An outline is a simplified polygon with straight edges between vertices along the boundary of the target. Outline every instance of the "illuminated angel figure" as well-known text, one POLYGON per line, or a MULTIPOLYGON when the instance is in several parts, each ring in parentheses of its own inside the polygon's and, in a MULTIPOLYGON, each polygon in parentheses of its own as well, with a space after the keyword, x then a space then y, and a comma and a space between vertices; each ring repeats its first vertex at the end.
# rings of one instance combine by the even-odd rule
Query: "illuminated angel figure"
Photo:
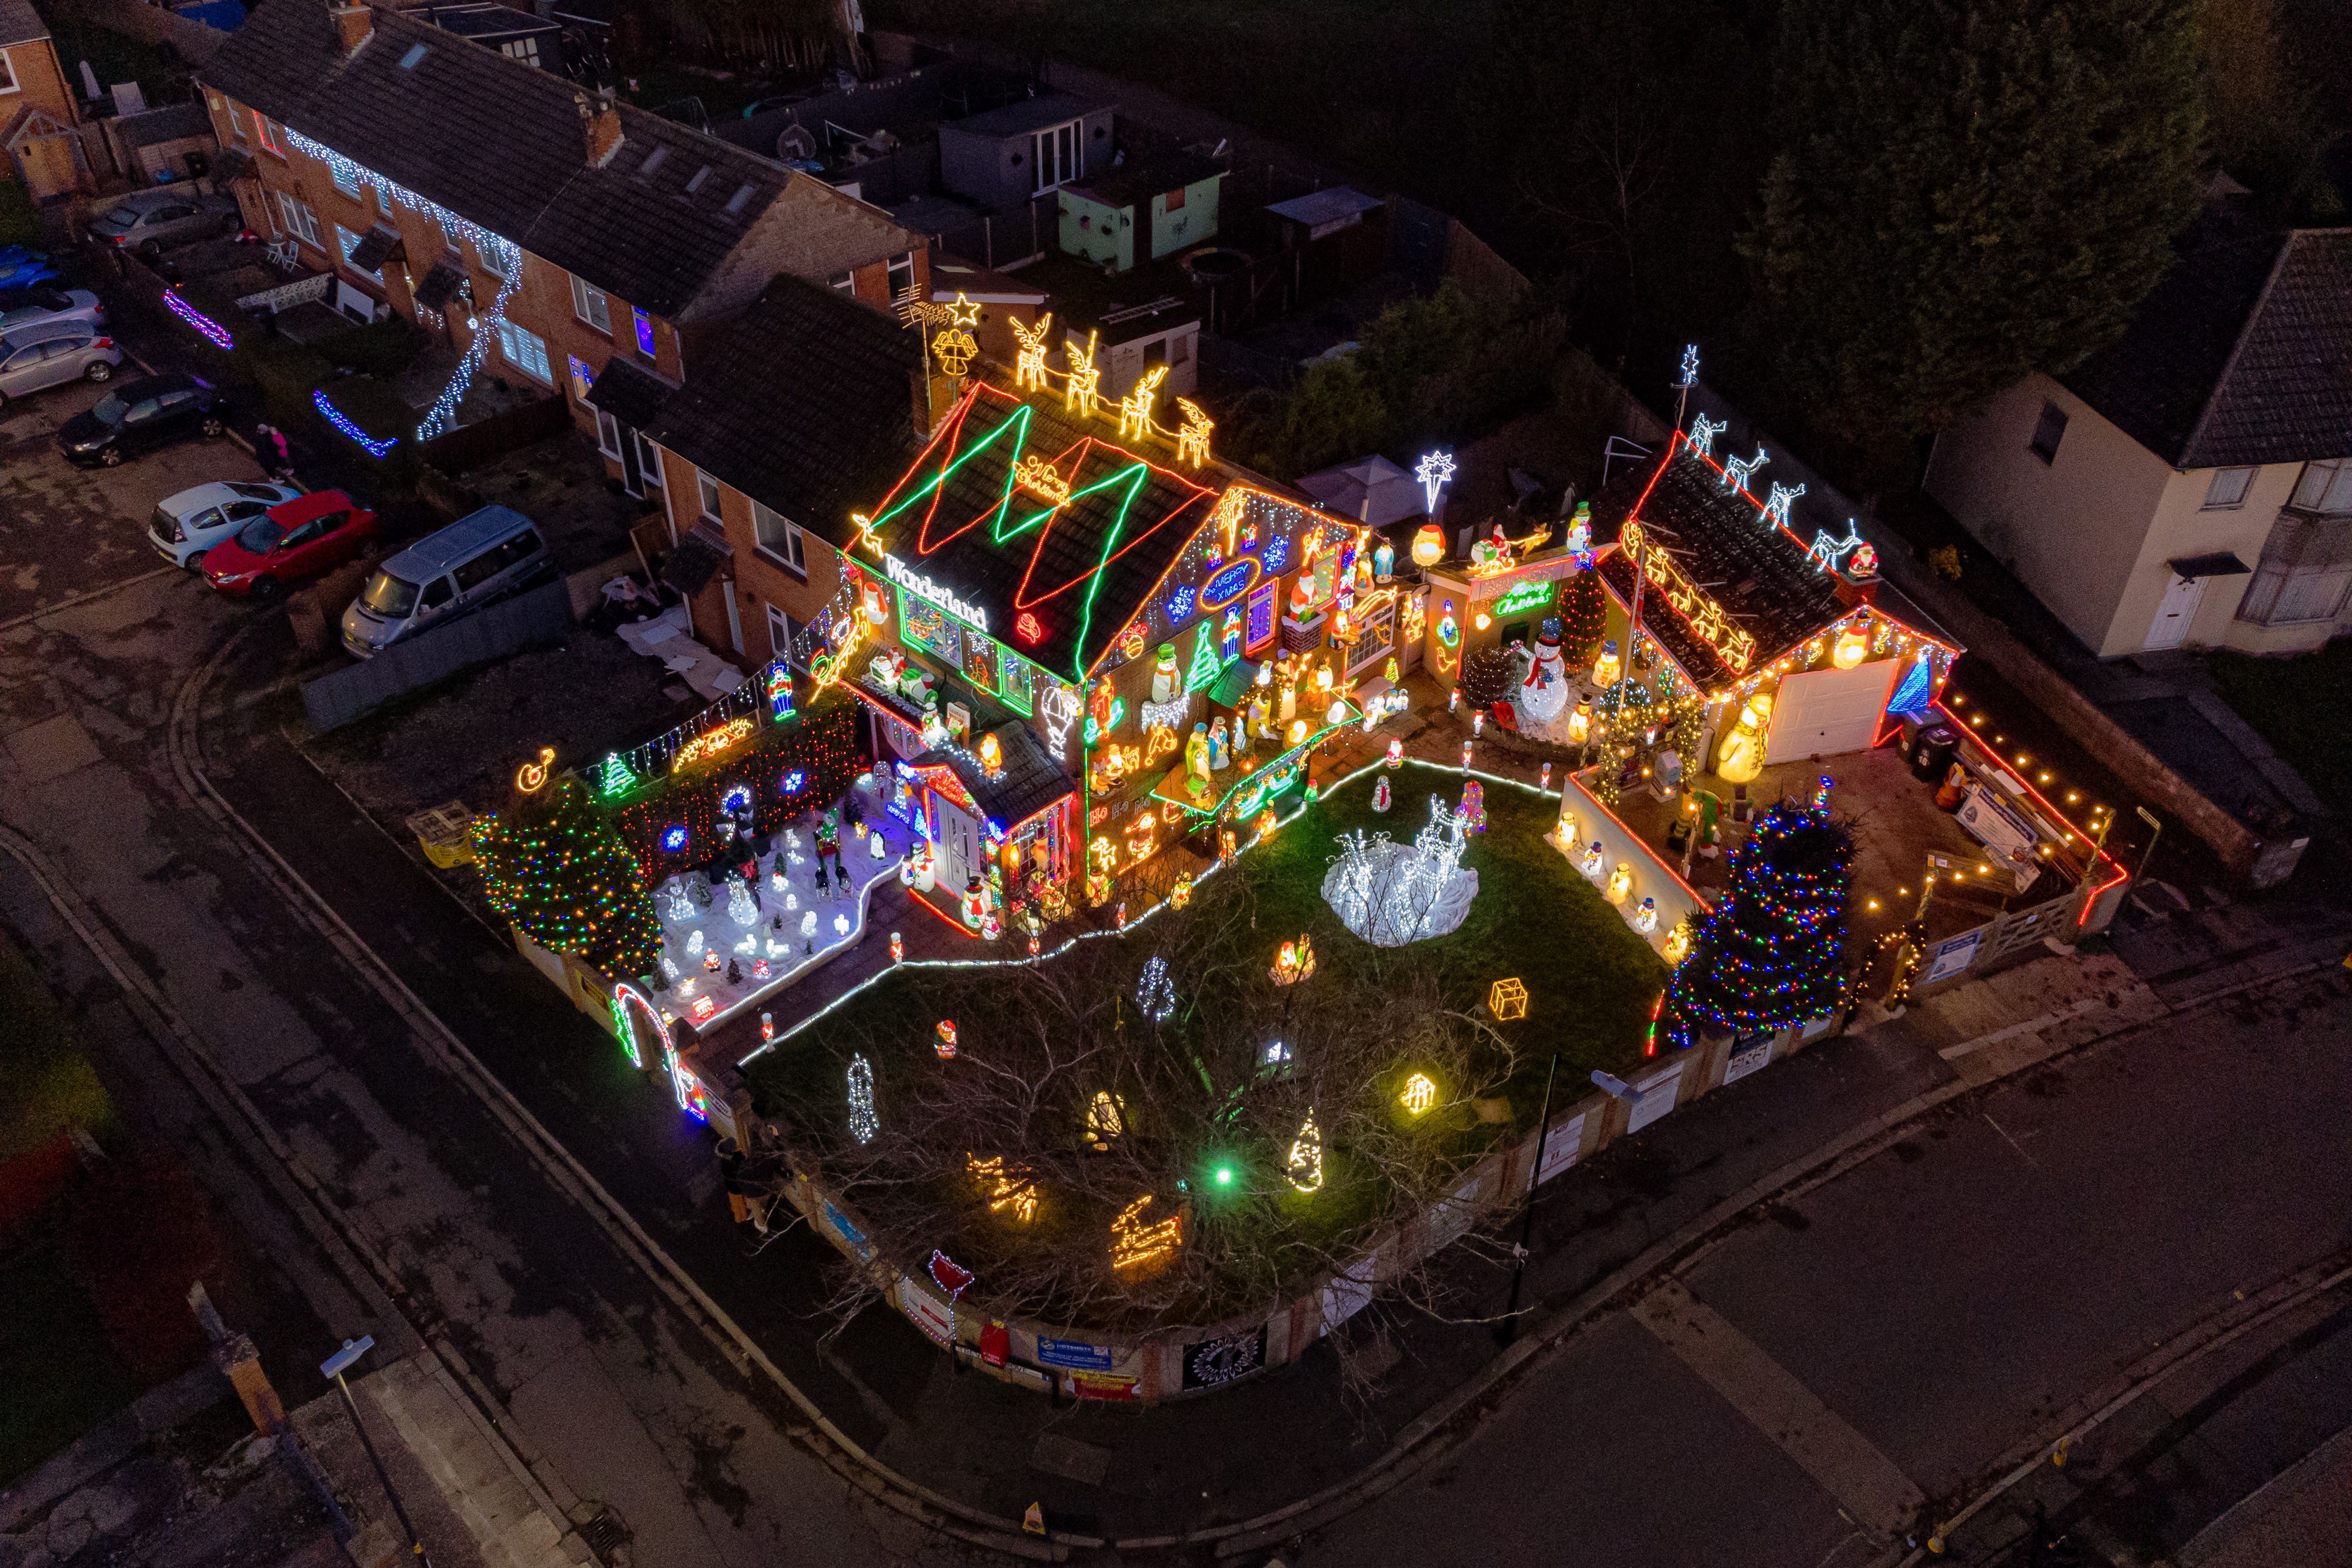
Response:
POLYGON ((978 345, 973 334, 960 325, 955 325, 940 331, 931 340, 930 348, 943 372, 950 376, 962 376, 978 352, 978 345))
POLYGON ((1119 434, 1122 439, 1142 437, 1152 429, 1151 414, 1159 386, 1168 373, 1169 366, 1162 364, 1153 369, 1121 400, 1119 434))
POLYGON ((1175 401, 1184 418, 1176 434, 1178 460, 1199 467, 1210 457, 1210 436, 1213 426, 1202 409, 1189 400, 1180 397, 1175 401))
POLYGON ((1098 388, 1101 372, 1096 360, 1097 333, 1090 330, 1087 350, 1082 354, 1073 342, 1066 342, 1065 350, 1070 365, 1066 386, 1066 409, 1087 415, 1097 413, 1099 406, 1098 388))
POLYGON ((1032 329, 1016 317, 1010 319, 1010 326, 1018 344, 1014 379, 1016 389, 1045 390, 1046 371, 1045 362, 1053 315, 1047 311, 1032 329))

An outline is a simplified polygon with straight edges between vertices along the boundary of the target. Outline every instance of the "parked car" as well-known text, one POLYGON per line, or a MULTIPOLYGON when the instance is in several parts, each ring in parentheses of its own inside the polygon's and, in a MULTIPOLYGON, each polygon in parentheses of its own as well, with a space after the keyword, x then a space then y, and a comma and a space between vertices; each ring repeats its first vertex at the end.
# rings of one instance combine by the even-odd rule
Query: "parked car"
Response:
POLYGON ((114 340, 87 321, 65 319, 23 326, 0 336, 0 402, 77 380, 104 382, 111 377, 123 356, 114 340))
POLYGON ((354 558, 381 536, 376 515, 339 490, 325 490, 298 497, 271 507, 231 537, 220 539, 207 551, 203 570, 206 580, 217 591, 243 597, 271 599, 289 584, 319 574, 354 558))
POLYGON ((44 255, 26 252, 16 260, 0 256, 0 288, 27 288, 54 281, 60 276, 44 255))
POLYGON ((74 319, 102 327, 107 323, 107 314, 97 294, 84 289, 67 290, 43 285, 27 287, 0 289, 0 333, 44 320, 74 319))
POLYGON ((189 190, 163 189, 128 195, 89 224, 88 234, 94 242, 127 249, 151 261, 167 247, 213 236, 237 233, 243 225, 241 210, 233 197, 203 193, 189 190))
POLYGON ((356 657, 368 658, 393 643, 448 622, 554 574, 554 561, 530 519, 509 508, 493 505, 471 513, 385 560, 341 618, 343 646, 356 657))
POLYGON ((175 566, 194 571, 200 571, 212 547, 233 536, 277 505, 297 498, 303 493, 289 486, 253 482, 215 482, 184 490, 159 502, 150 520, 150 537, 156 549, 175 566))
POLYGON ((218 390, 204 379, 185 373, 171 373, 131 382, 110 392, 92 409, 68 421, 58 433, 58 444, 67 459, 79 465, 113 466, 133 455, 194 435, 215 438, 224 433, 225 399, 218 390))

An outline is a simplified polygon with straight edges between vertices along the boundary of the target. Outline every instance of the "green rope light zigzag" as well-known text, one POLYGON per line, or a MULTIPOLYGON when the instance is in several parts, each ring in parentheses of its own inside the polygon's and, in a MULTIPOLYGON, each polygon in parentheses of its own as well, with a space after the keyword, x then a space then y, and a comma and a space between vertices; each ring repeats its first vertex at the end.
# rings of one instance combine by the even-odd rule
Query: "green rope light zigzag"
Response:
POLYGON ((1091 633, 1091 612, 1101 588, 1101 573, 1115 555, 1132 507, 1148 485, 1151 465, 1139 459, 1071 494, 1064 503, 1044 507, 1014 521, 1012 517, 1016 489, 1013 475, 1026 446, 1033 409, 1024 402, 978 442, 896 505, 873 520, 877 530, 927 497, 940 493, 961 467, 990 449, 1009 431, 1013 433, 1013 448, 1006 465, 1003 487, 995 507, 971 526, 989 525, 991 543, 1003 546, 1035 529, 1065 507, 1087 497, 1124 485, 1127 491, 1105 536, 1101 556, 1088 573, 1089 584, 1083 603, 1071 678, 1079 684, 1085 681, 1086 644, 1091 633))

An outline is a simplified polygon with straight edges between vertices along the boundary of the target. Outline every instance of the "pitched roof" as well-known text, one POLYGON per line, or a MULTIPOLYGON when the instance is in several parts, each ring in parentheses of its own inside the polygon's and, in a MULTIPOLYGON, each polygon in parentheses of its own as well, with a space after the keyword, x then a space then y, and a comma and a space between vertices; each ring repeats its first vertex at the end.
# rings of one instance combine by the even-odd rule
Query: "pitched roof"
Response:
POLYGON ((676 317, 729 257, 751 225, 799 176, 781 165, 624 104, 618 108, 624 139, 602 168, 590 165, 579 89, 561 77, 520 63, 394 10, 374 12, 374 35, 347 57, 339 48, 326 6, 301 1, 259 7, 199 71, 209 85, 651 314, 676 317))
POLYGON ((1206 520, 1218 493, 1100 438, 1091 427, 1065 421, 1056 406, 977 382, 899 481, 867 507, 885 550, 989 614, 988 632, 1066 678, 1076 678, 1102 656, 1206 520), (1013 466, 1026 458, 1049 465, 1069 494, 1059 506, 1013 482, 1013 466), (1019 623, 1024 613, 1035 619, 1038 637, 1024 637, 1019 623))
MULTIPOLYGON (((1629 517, 1643 524, 1652 549, 1664 547, 1685 575, 1718 605, 1733 626, 1755 638, 1756 647, 1749 673, 1843 618, 1852 607, 1839 598, 1839 579, 1820 570, 1795 538, 1765 521, 1759 501, 1745 489, 1726 489, 1724 471, 1713 459, 1695 453, 1678 432, 1658 461, 1621 475, 1594 497, 1592 519, 1595 543, 1617 541, 1629 517)), ((1655 591, 1646 591, 1642 624, 1696 684, 1711 690, 1747 673, 1736 669, 1673 608, 1662 605, 1655 591)), ((1622 601, 1631 600, 1635 567, 1624 551, 1612 550, 1598 568, 1622 601)))
POLYGON ((2222 210, 2200 220, 2182 253, 2139 307, 2123 336, 2060 380, 2096 411, 2176 468, 2252 465, 2352 455, 2352 229, 2258 232, 2222 210))
POLYGON ((779 275, 751 306, 717 332, 714 349, 699 354, 689 381, 640 423, 651 438, 730 485, 837 545, 852 537, 849 512, 871 501, 919 448, 913 424, 914 376, 919 369, 919 345, 890 318, 832 288, 779 275))
POLYGON ((0 0, 0 47, 49 38, 50 33, 29 0, 0 0))
POLYGON ((919 765, 945 765, 956 775, 985 816, 1009 831, 1048 806, 1076 791, 1074 783, 1027 725, 1015 719, 989 730, 999 739, 1001 768, 995 775, 983 771, 971 753, 958 746, 929 751, 916 759, 919 765))
MULTIPOLYGON (((677 388, 644 368, 617 355, 611 358, 592 385, 587 399, 590 404, 614 415, 621 423, 641 432, 649 429, 677 388)), ((714 467, 711 472, 725 479, 727 476, 714 467)))

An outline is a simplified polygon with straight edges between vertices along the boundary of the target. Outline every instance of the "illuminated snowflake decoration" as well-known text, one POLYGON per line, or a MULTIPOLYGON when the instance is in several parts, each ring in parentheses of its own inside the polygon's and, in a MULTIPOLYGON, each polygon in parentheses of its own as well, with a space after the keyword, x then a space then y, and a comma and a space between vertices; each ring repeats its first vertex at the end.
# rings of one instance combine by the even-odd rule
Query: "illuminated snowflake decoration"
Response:
POLYGON ((1180 623, 1192 613, 1195 603, 1195 591, 1191 585, 1180 585, 1171 595, 1168 604, 1168 617, 1171 626, 1180 623))
POLYGON ((1694 343, 1685 345, 1681 361, 1679 384, 1686 388, 1696 384, 1698 379, 1700 360, 1698 346, 1694 343))

